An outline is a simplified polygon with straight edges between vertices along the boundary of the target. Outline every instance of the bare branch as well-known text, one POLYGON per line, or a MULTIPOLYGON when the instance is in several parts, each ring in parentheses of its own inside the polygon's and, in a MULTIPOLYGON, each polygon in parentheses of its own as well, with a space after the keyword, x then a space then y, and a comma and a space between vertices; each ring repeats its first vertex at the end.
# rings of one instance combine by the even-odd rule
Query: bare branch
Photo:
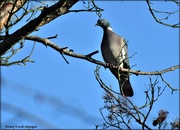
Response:
POLYGON ((30 59, 34 50, 35 46, 35 43, 34 43, 31 51, 29 55, 22 59, 17 61, 11 62, 9 62, 10 57, 11 58, 20 51, 21 51, 23 47, 24 41, 22 41, 21 40, 20 45, 16 50, 13 46, 12 49, 8 52, 6 53, 11 53, 9 56, 5 57, 1 57, 1 58, 0 62, 1 61, 0 65, 3 66, 19 65, 26 65, 27 61, 28 62, 34 63, 34 61, 30 59))
MULTIPOLYGON (((149 8, 149 10, 151 14, 157 23, 161 23, 160 24, 174 28, 179 28, 179 25, 180 23, 172 24, 168 24, 164 22, 162 22, 162 20, 170 18, 169 17, 169 16, 179 11, 179 10, 171 12, 162 11, 158 11, 152 8, 150 4, 151 4, 149 0, 146 0, 147 4, 149 8), (154 13, 154 12, 168 14, 166 18, 160 19, 158 19, 154 13)), ((178 2, 174 0, 171 1, 173 1, 179 6, 178 2)))
POLYGON ((179 89, 176 89, 174 88, 166 81, 164 79, 161 74, 160 76, 161 78, 164 83, 172 90, 171 94, 173 94, 174 91, 179 91, 179 89))
MULTIPOLYGON (((106 63, 99 61, 91 57, 93 55, 99 52, 97 51, 93 52, 89 54, 85 55, 74 53, 71 49, 65 48, 63 48, 55 44, 48 39, 47 38, 43 38, 36 36, 26 36, 25 39, 28 40, 36 41, 52 48, 62 54, 77 58, 83 59, 88 61, 105 67, 105 68, 109 68, 111 67, 115 69, 119 69, 120 72, 127 72, 137 75, 161 75, 170 71, 174 71, 176 69, 180 68, 180 65, 176 65, 160 71, 144 72, 143 72, 139 70, 130 70, 123 68, 119 68, 119 66, 110 65, 106 63)), ((5 37, 4 36, 0 36, 0 39, 5 39, 5 37)))
POLYGON ((76 0, 61 0, 55 4, 49 7, 50 8, 44 7, 44 8, 41 13, 38 17, 32 20, 27 24, 22 27, 18 30, 16 31, 12 34, 5 38, 0 44, 0 55, 2 55, 8 50, 15 44, 20 40, 34 31, 40 27, 56 18, 61 15, 65 14, 68 10, 70 8, 78 1, 76 0), (56 14, 53 14, 54 13, 56 14))
MULTIPOLYGON (((103 62, 96 60, 91 57, 91 55, 93 55, 97 53, 97 51, 94 52, 87 55, 85 55, 74 53, 68 49, 66 48, 67 49, 62 48, 59 46, 50 41, 49 39, 37 37, 38 36, 26 36, 25 39, 30 40, 37 41, 45 45, 46 46, 48 46, 63 54, 73 57, 83 59, 88 61, 105 67, 106 68, 113 67, 111 68, 119 69, 119 66, 112 66, 114 65, 108 66, 110 65, 103 62)), ((120 71, 125 72, 127 72, 138 75, 161 75, 165 73, 170 71, 174 71, 176 69, 180 68, 180 65, 175 65, 177 66, 169 67, 171 68, 164 69, 160 71, 144 72, 139 71, 141 70, 130 70, 122 68, 120 68, 120 71)), ((1 36, 0 38, 1 40, 1 36)))
POLYGON ((95 71, 95 75, 98 82, 101 88, 103 88, 106 93, 106 94, 103 98, 105 103, 104 107, 100 109, 101 114, 105 122, 104 126, 102 127, 109 128, 107 127, 112 127, 120 129, 122 129, 120 124, 124 124, 128 129, 132 129, 131 128, 129 124, 131 121, 131 119, 133 119, 138 123, 145 127, 145 128, 150 130, 151 129, 145 122, 144 123, 140 117, 141 114, 144 118, 144 115, 131 101, 131 100, 126 97, 122 96, 122 95, 123 94, 118 94, 118 98, 114 95, 117 94, 108 90, 111 88, 107 89, 107 86, 103 82, 100 77, 99 70, 100 69, 97 65, 97 69, 95 71), (104 109, 108 110, 109 114, 109 116, 107 117, 105 117, 102 111, 104 109), (109 120, 105 119, 107 118, 110 118, 109 120), (111 120, 111 115, 112 117, 112 122, 111 120), (126 119, 123 118, 127 117, 126 118, 126 119), (119 96, 120 95, 120 98, 119 96))
MULTIPOLYGON (((146 114, 144 119, 143 124, 145 123, 152 109, 153 105, 155 101, 154 97, 155 93, 155 89, 154 89, 158 82, 156 77, 156 81, 155 79, 154 83, 152 83, 152 79, 150 77, 150 86, 151 90, 150 88, 151 92, 151 98, 150 98, 148 93, 146 93, 146 97, 148 100, 149 104, 149 108, 147 114, 146 114)), ((142 125, 142 129, 144 130, 144 125, 142 125)), ((146 103, 148 102, 144 103, 147 105, 146 103)))

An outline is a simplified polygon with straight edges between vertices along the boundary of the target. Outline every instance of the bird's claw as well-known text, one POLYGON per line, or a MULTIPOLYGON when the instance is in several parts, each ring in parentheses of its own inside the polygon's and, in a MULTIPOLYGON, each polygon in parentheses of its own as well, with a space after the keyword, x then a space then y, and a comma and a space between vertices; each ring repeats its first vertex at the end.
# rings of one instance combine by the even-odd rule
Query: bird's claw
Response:
POLYGON ((106 63, 107 68, 108 68, 112 69, 114 65, 111 63, 106 63))

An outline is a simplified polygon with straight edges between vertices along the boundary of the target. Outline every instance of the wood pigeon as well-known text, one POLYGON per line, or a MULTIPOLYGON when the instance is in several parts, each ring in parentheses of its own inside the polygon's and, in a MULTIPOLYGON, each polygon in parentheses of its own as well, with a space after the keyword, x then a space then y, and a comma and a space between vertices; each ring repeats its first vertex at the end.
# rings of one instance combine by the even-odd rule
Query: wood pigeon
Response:
MULTIPOLYGON (((103 19, 99 19, 96 25, 102 27, 104 32, 101 45, 101 50, 103 58, 106 63, 112 64, 116 66, 120 66, 122 68, 130 69, 130 66, 128 56, 127 43, 123 37, 119 36, 114 32, 113 31, 110 24, 107 20, 103 19)), ((125 72, 121 73, 119 73, 117 69, 110 68, 110 70, 118 80, 119 82, 120 91, 122 95, 128 97, 126 96, 132 97, 133 95, 133 90, 130 83, 129 78, 129 73, 125 72)))

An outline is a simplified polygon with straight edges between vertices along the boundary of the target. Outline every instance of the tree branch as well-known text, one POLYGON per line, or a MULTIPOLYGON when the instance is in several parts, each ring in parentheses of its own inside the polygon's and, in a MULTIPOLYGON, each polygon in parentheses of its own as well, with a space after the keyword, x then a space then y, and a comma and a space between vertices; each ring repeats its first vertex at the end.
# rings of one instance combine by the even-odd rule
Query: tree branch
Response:
POLYGON ((7 23, 10 19, 12 15, 16 12, 25 4, 27 0, 1 0, 0 5, 0 33, 6 24, 7 26, 7 23))
POLYGON ((114 91, 112 90, 107 86, 103 82, 100 77, 99 71, 100 67, 98 65, 95 71, 94 71, 96 79, 98 82, 100 86, 106 93, 107 94, 103 97, 104 99, 105 104, 104 107, 100 108, 100 111, 103 118, 106 124, 105 123, 103 127, 109 128, 107 127, 114 127, 120 129, 122 129, 120 124, 122 124, 126 125, 127 128, 125 129, 130 129, 130 125, 128 125, 129 123, 132 118, 138 123, 144 127, 149 130, 151 130, 151 129, 145 122, 144 123, 140 117, 141 114, 145 119, 145 117, 138 107, 134 104, 133 104, 131 100, 124 96, 121 95, 123 94, 118 94, 118 96, 116 97, 114 91), (116 117, 115 123, 110 123, 115 119, 105 116, 104 117, 102 110, 104 109, 108 110, 108 113, 113 114, 114 117, 116 117), (127 121, 128 117, 129 119, 127 123, 127 121), (118 118, 119 116, 121 119, 118 118), (106 119, 107 117, 108 119, 108 120, 106 119))
MULTIPOLYGON (((153 13, 156 12, 161 13, 165 13, 169 15, 165 18, 163 19, 168 19, 170 15, 176 13, 174 12, 179 12, 177 11, 171 12, 167 12, 157 11, 152 8, 150 4, 151 4, 149 0, 146 0, 147 4, 149 8, 149 10, 151 14, 157 23, 161 23, 160 24, 174 28, 179 28, 179 23, 175 24, 168 24, 164 22, 163 23, 161 18, 161 20, 157 18, 155 14, 153 13)), ((179 6, 177 3, 177 2, 175 3, 179 6)))
MULTIPOLYGON (((48 46, 55 50, 61 54, 67 55, 71 57, 82 59, 86 60, 92 63, 94 63, 98 65, 100 65, 106 68, 110 68, 110 67, 115 69, 119 69, 120 72, 128 72, 134 74, 138 76, 139 75, 161 75, 165 73, 170 71, 174 71, 176 69, 180 68, 180 65, 176 65, 162 70, 160 71, 143 72, 140 70, 131 70, 123 68, 119 68, 119 66, 110 65, 106 63, 100 61, 93 58, 92 59, 92 55, 96 54, 97 53, 99 52, 97 51, 95 51, 90 53, 86 55, 79 54, 75 53, 70 49, 66 48, 68 47, 63 48, 50 41, 48 38, 43 38, 36 36, 25 36, 25 40, 29 40, 34 41, 41 43, 47 47, 48 46)), ((6 39, 5 38, 5 36, 0 36, 0 40, 6 39)))
MULTIPOLYGON (((97 53, 99 52, 97 51, 95 51, 89 54, 85 55, 74 53, 71 49, 65 48, 63 48, 55 44, 48 39, 47 38, 43 38, 36 36, 26 36, 25 39, 27 40, 36 41, 43 44, 47 47, 48 46, 62 54, 67 55, 72 57, 86 60, 92 63, 94 63, 98 65, 100 65, 106 68, 110 68, 110 67, 115 69, 119 69, 119 66, 110 65, 106 63, 100 61, 93 58, 92 59, 92 55, 96 54, 97 53)), ((127 72, 137 75, 161 75, 165 73, 170 71, 174 71, 176 69, 180 68, 180 65, 177 65, 170 67, 166 69, 164 69, 160 71, 143 72, 139 70, 131 70, 123 68, 120 68, 119 72, 127 72)), ((0 39, 4 39, 5 38, 4 36, 0 36, 0 39)))
POLYGON ((58 16, 65 14, 68 10, 70 8, 79 0, 60 0, 60 1, 53 5, 48 8, 44 7, 44 8, 41 13, 38 17, 32 20, 28 23, 15 32, 4 39, 0 44, 0 55, 2 55, 20 40, 24 38, 24 37, 28 35, 40 27, 54 19, 58 16), (53 14, 54 13, 56 14, 53 14))
MULTIPOLYGON (((41 43, 45 45, 46 46, 48 46, 61 53, 65 55, 66 55, 77 58, 83 59, 88 61, 102 66, 106 68, 110 68, 111 67, 117 69, 120 67, 116 66, 108 66, 110 65, 103 62, 97 60, 91 57, 92 55, 97 53, 97 51, 93 52, 89 54, 85 55, 74 53, 67 48, 66 49, 62 48, 59 46, 50 41, 49 39, 41 38, 37 36, 26 36, 25 39, 30 40, 36 41, 41 43)), ((141 70, 129 70, 124 68, 120 68, 120 71, 124 72, 128 72, 136 75, 161 75, 165 73, 170 71, 174 71, 176 69, 180 68, 180 65, 177 65, 170 67, 166 69, 164 69, 160 71, 144 72, 139 71, 141 70)))

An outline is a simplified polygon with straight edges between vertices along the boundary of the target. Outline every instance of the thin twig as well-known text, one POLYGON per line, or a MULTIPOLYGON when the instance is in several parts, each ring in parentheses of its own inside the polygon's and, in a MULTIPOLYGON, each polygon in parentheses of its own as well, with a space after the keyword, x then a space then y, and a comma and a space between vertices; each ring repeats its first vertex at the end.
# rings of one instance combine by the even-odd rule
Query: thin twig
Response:
MULTIPOLYGON (((149 0, 146 0, 147 4, 149 8, 149 10, 151 14, 157 23, 161 23, 160 24, 174 28, 179 28, 179 23, 175 24, 168 24, 164 22, 163 22, 157 18, 153 11, 160 12, 155 10, 151 7, 150 3, 151 4, 149 0)), ((172 15, 174 13, 178 11, 173 11, 175 12, 171 12, 172 15)), ((167 19, 169 17, 168 15, 167 19)), ((162 13, 161 11, 160 13, 162 13)), ((166 13, 167 13, 167 12, 166 11, 166 13)), ((170 14, 170 13, 169 12, 169 14, 170 14)))

